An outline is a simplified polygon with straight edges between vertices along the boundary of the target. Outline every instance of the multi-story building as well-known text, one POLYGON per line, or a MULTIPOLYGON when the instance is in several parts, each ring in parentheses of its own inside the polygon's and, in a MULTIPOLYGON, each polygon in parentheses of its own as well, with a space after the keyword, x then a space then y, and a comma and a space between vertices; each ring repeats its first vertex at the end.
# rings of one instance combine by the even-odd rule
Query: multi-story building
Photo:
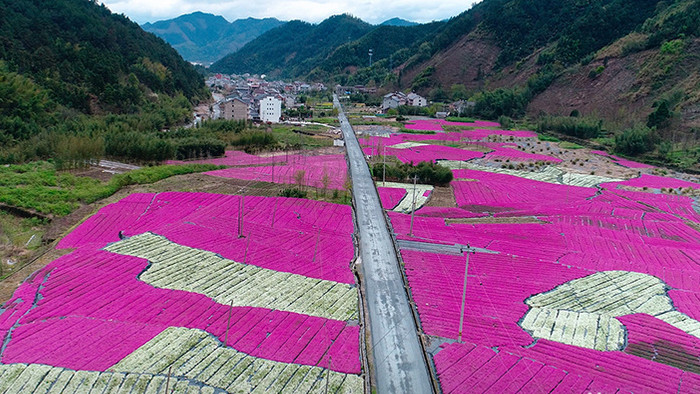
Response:
POLYGON ((272 96, 266 96, 265 98, 261 99, 259 105, 259 109, 260 117, 261 121, 266 122, 279 123, 281 115, 281 106, 282 102, 279 98, 272 96))
POLYGON ((245 120, 249 119, 249 103, 241 98, 231 98, 224 101, 220 104, 221 115, 220 115, 222 119, 231 120, 245 120))

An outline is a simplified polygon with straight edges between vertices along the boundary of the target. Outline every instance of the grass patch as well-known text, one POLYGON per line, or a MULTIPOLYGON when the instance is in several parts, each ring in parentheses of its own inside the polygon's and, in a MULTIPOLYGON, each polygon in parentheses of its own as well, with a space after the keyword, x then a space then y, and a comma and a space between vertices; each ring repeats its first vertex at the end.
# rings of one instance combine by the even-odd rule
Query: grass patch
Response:
POLYGON ((333 125, 339 125, 339 122, 338 118, 332 117, 324 117, 320 118, 313 119, 314 123, 315 122, 333 125))
POLYGON ((574 150, 576 149, 580 149, 584 148, 584 147, 578 144, 566 141, 562 141, 559 145, 561 149, 570 149, 574 150))
POLYGON ((538 138, 540 141, 555 142, 560 142, 561 140, 555 137, 543 134, 538 134, 538 138))
POLYGON ((87 177, 79 177, 69 173, 57 172, 53 164, 46 162, 35 162, 27 164, 0 167, 0 202, 13 206, 36 211, 46 215, 64 216, 76 209, 83 203, 88 204, 110 196, 128 185, 153 183, 172 176, 215 170, 223 167, 206 164, 192 164, 176 166, 162 166, 148 167, 115 176, 110 181, 106 182, 87 177))
MULTIPOLYGON (((331 138, 319 136, 312 136, 293 132, 294 129, 302 130, 311 132, 316 131, 308 126, 302 127, 298 126, 280 125, 272 125, 272 132, 280 148, 289 147, 296 147, 304 149, 313 149, 321 147, 333 146, 333 139, 331 138)), ((328 130, 323 126, 317 126, 316 127, 324 130, 328 130)))
POLYGON ((454 122, 471 123, 475 122, 475 120, 474 118, 466 117, 446 117, 446 121, 454 122))
POLYGON ((436 132, 435 131, 417 130, 412 130, 404 128, 399 131, 403 133, 414 134, 425 134, 429 135, 436 134, 436 132))

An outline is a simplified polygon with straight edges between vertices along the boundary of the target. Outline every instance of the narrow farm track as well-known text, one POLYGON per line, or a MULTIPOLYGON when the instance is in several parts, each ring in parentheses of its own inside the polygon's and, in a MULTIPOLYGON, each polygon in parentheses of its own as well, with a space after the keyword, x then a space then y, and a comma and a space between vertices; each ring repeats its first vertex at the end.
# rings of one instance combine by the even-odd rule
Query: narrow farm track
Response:
POLYGON ((350 171, 353 182, 353 197, 355 204, 359 233, 361 265, 363 273, 371 341, 369 348, 370 359, 373 369, 377 392, 382 393, 404 392, 425 393, 432 392, 431 378, 426 363, 423 350, 418 339, 416 323, 413 316, 399 268, 398 259, 384 217, 381 205, 362 152, 353 130, 344 114, 336 96, 334 96, 334 104, 339 110, 339 118, 348 154, 350 171))

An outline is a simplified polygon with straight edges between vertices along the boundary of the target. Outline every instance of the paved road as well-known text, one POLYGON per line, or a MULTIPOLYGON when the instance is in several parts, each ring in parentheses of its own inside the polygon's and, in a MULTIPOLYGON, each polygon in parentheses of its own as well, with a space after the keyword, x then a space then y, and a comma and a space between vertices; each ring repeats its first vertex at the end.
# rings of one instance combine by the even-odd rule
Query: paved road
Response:
POLYGON ((402 279, 397 258, 376 190, 356 137, 342 110, 335 95, 334 102, 339 111, 339 117, 348 153, 353 184, 353 197, 355 202, 359 233, 361 265, 363 272, 365 292, 365 303, 369 312, 369 324, 371 343, 369 351, 370 361, 374 367, 376 388, 378 393, 431 393, 432 389, 430 377, 402 279))
POLYGON ((106 168, 106 172, 116 173, 120 174, 128 171, 140 169, 141 167, 124 163, 117 162, 113 161, 103 160, 99 160, 98 167, 106 168))

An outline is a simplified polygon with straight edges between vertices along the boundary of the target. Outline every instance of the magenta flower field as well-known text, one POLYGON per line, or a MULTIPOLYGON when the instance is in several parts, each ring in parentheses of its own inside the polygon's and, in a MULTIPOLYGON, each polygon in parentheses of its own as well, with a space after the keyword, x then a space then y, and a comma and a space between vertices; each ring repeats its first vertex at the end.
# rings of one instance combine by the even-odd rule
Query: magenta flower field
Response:
MULTIPOLYGON (((466 258, 464 254, 442 254, 407 245, 400 253, 423 331, 438 348, 431 354, 444 393, 585 392, 697 392, 700 388, 700 246, 700 214, 695 200, 687 194, 700 188, 700 184, 646 173, 589 187, 566 185, 563 180, 544 182, 500 173, 458 169, 451 184, 455 206, 427 205, 416 211, 411 232, 411 215, 392 211, 394 191, 378 189, 397 239, 438 245, 427 250, 462 244, 481 249, 470 255, 462 343, 459 339, 460 310, 466 258), (617 286, 598 274, 623 281, 612 292, 607 286, 617 286), (660 290, 651 290, 648 283, 660 283, 660 290), (617 338, 623 338, 622 345, 616 349, 617 338)), ((498 125, 457 124, 435 120, 409 122, 407 129, 435 131, 431 134, 398 134, 361 140, 366 155, 393 155, 403 162, 450 160, 473 161, 485 167, 501 168, 492 162, 537 162, 571 171, 559 156, 563 149, 553 149, 554 155, 533 153, 534 132, 498 130, 498 125), (459 143, 481 146, 486 154, 453 147, 459 143), (459 132, 443 130, 447 125, 469 128, 459 132)), ((654 167, 595 151, 623 167, 646 170, 654 167)))
POLYGON ((383 209, 390 210, 397 206, 400 201, 407 195, 406 190, 402 188, 384 187, 378 186, 377 189, 383 209))
POLYGON ((604 151, 595 151, 595 150, 590 153, 602 156, 607 157, 617 164, 621 166, 629 168, 638 169, 653 168, 653 166, 647 164, 635 162, 633 161, 618 157, 618 156, 611 155, 604 151))
MULTIPOLYGON (((700 386, 700 364, 697 348, 700 338, 700 289, 700 232, 689 223, 700 223, 700 218, 689 197, 622 190, 610 185, 604 189, 565 186, 529 180, 507 175, 458 169, 459 177, 472 181, 452 181, 458 208, 425 207, 414 219, 413 237, 409 236, 410 215, 392 212, 388 214, 398 238, 438 244, 458 244, 487 249, 495 254, 477 253, 470 255, 463 342, 457 343, 465 259, 464 255, 446 255, 403 249, 401 253, 424 333, 435 338, 443 338, 444 344, 434 357, 435 366, 444 392, 613 392, 622 391, 695 392, 700 386), (530 307, 524 301, 594 273, 607 271, 639 272, 659 279, 671 289, 666 293, 674 312, 684 320, 670 324, 647 314, 631 314, 618 318, 626 331, 627 344, 622 351, 600 351, 541 338, 520 326, 530 307), (445 218, 462 218, 470 215, 521 219, 513 223, 446 224, 445 218)), ((699 185, 667 178, 644 176, 619 184, 640 187, 693 187, 699 185)), ((580 324, 575 319, 534 322, 557 331, 580 324)), ((601 303, 605 302, 605 293, 600 293, 601 303)), ((587 341, 582 330, 580 340, 587 341)))
POLYGON ((212 176, 228 178, 287 184, 294 185, 297 181, 296 176, 299 171, 303 171, 302 185, 324 189, 324 178, 328 180, 328 189, 343 190, 347 175, 347 165, 344 155, 325 155, 315 156, 293 155, 287 156, 276 156, 276 161, 270 161, 270 165, 264 166, 242 167, 235 167, 212 171, 205 173, 212 176))
POLYGON ((170 327, 197 329, 210 334, 232 349, 255 358, 294 365, 316 366, 351 376, 361 373, 359 353, 359 327, 356 322, 337 320, 257 307, 228 306, 200 293, 155 287, 138 278, 150 269, 146 259, 109 252, 103 248, 121 239, 149 232, 166 238, 175 244, 212 252, 223 258, 275 272, 284 272, 341 284, 355 285, 350 265, 354 255, 352 239, 353 226, 350 207, 301 199, 245 197, 242 229, 239 224, 240 196, 172 192, 156 194, 135 194, 101 209, 61 241, 57 248, 75 250, 44 267, 21 285, 0 316, 0 333, 6 342, 2 352, 2 363, 34 363, 79 370, 105 371, 170 327), (226 332, 230 312, 230 329, 226 332))

